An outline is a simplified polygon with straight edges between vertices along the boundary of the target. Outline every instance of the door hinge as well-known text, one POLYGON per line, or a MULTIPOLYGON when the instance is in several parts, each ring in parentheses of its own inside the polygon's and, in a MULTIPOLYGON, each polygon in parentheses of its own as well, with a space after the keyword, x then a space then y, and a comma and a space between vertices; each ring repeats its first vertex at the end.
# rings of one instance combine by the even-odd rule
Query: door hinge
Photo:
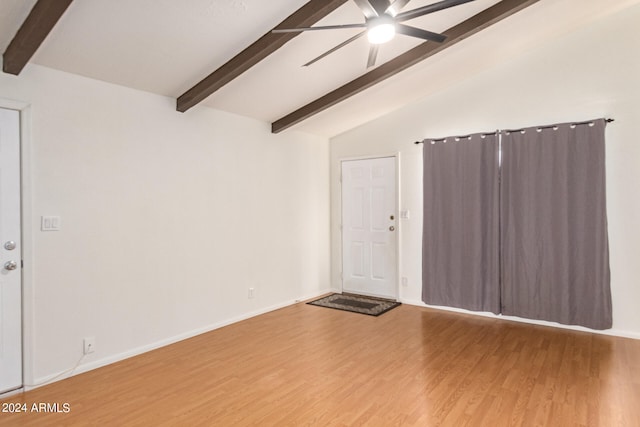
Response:
POLYGON ((24 268, 24 262, 25 261, 21 260, 21 268, 24 268))

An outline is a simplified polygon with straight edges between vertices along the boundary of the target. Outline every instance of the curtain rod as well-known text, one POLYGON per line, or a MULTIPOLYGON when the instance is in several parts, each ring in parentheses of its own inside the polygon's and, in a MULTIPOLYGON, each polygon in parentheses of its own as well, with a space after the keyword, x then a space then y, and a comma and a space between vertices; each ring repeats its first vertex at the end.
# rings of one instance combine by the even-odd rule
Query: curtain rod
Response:
MULTIPOLYGON (((414 144, 422 144, 426 140, 438 141, 442 141, 449 138, 463 139, 468 138, 472 135, 463 135, 461 136, 456 136, 441 138, 426 138, 422 141, 415 141, 414 144)), ((510 129, 498 130, 494 133, 505 132, 518 132, 524 130, 524 128, 519 129, 510 129)), ((593 123, 593 119, 588 121, 571 123, 570 125, 573 126, 588 124, 593 123)), ((554 128, 559 125, 549 125, 547 126, 540 126, 536 128, 540 130, 545 129, 554 128)), ((615 121, 615 119, 609 118, 605 118, 606 123, 610 123, 615 121)), ((494 131, 490 133, 483 133, 480 135, 484 136, 493 135, 494 131)))

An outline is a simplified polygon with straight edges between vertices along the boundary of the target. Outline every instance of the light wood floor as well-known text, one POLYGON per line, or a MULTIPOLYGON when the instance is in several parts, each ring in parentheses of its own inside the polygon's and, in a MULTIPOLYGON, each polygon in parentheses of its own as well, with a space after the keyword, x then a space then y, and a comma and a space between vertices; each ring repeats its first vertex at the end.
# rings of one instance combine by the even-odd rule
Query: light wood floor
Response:
POLYGON ((69 403, 70 413, 0 415, 0 426, 46 425, 155 426, 309 426, 438 426, 640 426, 640 341, 515 323, 403 305, 377 318, 302 304, 297 304, 145 354, 10 398, 4 402, 69 403))

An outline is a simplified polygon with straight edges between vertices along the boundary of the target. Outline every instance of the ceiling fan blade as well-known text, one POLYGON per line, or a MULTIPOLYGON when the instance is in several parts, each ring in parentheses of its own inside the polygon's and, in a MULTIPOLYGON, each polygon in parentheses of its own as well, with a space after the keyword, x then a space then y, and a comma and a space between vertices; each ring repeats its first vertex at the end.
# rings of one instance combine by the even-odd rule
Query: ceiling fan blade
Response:
POLYGON ((402 24, 396 24, 396 32, 402 34, 430 41, 441 43, 446 39, 446 36, 441 34, 432 32, 402 24))
POLYGON ((343 47, 361 37, 366 34, 366 31, 363 31, 336 46, 310 61, 303 65, 304 67, 309 66, 323 58, 343 47))
POLYGON ((395 16, 399 14, 400 12, 406 5, 411 0, 396 0, 386 9, 385 13, 395 16))
POLYGON ((304 31, 327 30, 343 29, 356 28, 365 28, 367 24, 363 23, 357 24, 349 24, 337 25, 323 26, 309 27, 305 27, 286 29, 277 28, 272 30, 272 33, 281 33, 300 32, 304 31))
POLYGON ((379 14, 375 7, 373 6, 369 0, 354 0, 354 1, 361 10, 367 19, 375 18, 375 17, 379 16, 379 14))
POLYGON ((374 8, 379 16, 383 15, 388 8, 389 8, 391 3, 392 3, 392 0, 369 0, 369 2, 374 8))
POLYGON ((367 68, 373 67, 374 66, 376 61, 379 48, 379 44, 371 44, 370 47, 367 64, 367 68))
POLYGON ((445 0, 429 5, 415 9, 400 13, 395 18, 397 22, 405 21, 411 19, 412 19, 428 14, 470 2, 476 0, 445 0))

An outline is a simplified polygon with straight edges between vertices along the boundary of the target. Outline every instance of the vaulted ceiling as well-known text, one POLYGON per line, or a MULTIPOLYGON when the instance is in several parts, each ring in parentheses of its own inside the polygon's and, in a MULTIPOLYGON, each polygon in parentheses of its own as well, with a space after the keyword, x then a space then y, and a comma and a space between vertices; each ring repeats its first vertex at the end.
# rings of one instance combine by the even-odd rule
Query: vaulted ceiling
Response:
MULTIPOLYGON (((177 108, 187 114, 192 105, 207 106, 273 123, 274 132, 292 128, 327 136, 334 136, 499 64, 609 14, 637 4, 639 0, 477 0, 409 21, 413 26, 447 34, 450 38, 442 45, 399 35, 392 41, 381 46, 376 66, 367 71, 368 41, 363 37, 308 67, 301 65, 361 31, 357 29, 306 32, 295 37, 272 34, 270 30, 289 18, 296 26, 329 25, 363 22, 362 12, 353 0, 187 0, 93 0, 72 2, 57 22, 30 59, 32 63, 177 99, 177 108)), ((37 1, 33 0, 1 0, 0 5, 0 51, 5 52, 37 1)), ((404 11, 432 4, 435 0, 411 0, 404 11)), ((56 3, 50 0, 39 3, 56 3)))

